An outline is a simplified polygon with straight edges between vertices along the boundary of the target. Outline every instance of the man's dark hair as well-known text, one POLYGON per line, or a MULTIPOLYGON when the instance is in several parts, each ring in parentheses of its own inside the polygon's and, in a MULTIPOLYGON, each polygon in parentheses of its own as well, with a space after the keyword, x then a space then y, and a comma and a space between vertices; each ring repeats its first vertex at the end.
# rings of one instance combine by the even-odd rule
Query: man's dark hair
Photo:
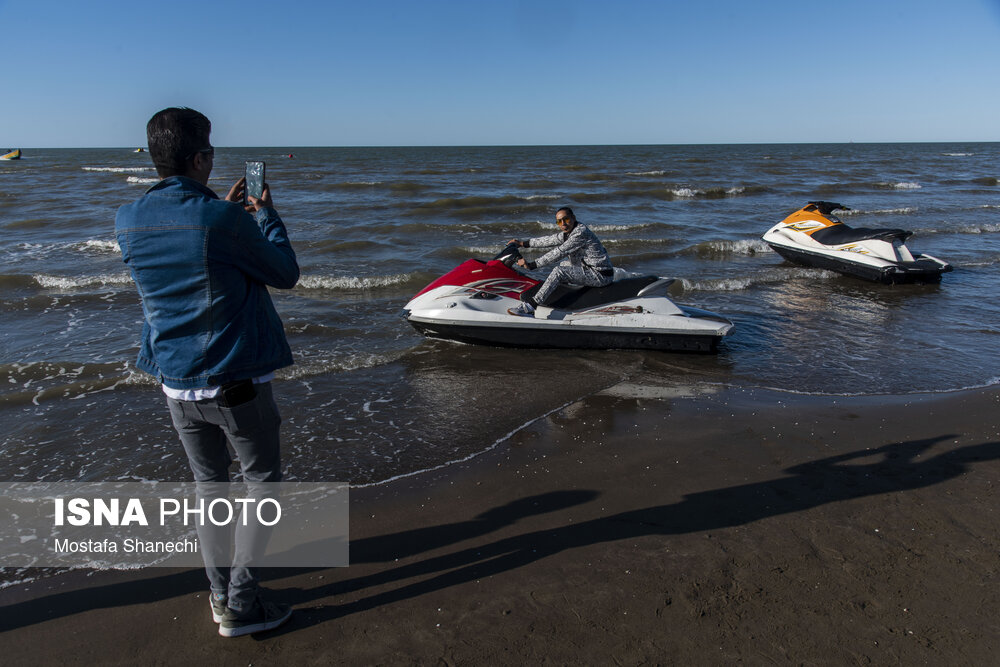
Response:
POLYGON ((208 118, 199 112, 188 108, 168 108, 156 113, 147 123, 147 141, 151 158, 159 176, 165 178, 186 173, 187 169, 187 161, 193 154, 210 146, 211 123, 208 118))
POLYGON ((571 208, 567 206, 557 209, 556 216, 560 212, 566 212, 573 221, 577 221, 575 215, 571 208))

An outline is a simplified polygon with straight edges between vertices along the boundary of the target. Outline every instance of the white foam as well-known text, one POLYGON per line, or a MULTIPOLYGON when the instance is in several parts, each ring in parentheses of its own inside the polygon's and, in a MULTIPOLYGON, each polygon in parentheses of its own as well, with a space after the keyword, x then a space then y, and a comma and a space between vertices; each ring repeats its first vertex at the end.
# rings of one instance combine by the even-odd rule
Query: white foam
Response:
POLYGON ((839 274, 826 270, 794 267, 787 269, 774 269, 757 275, 734 278, 726 278, 691 281, 687 279, 679 279, 684 291, 713 291, 722 292, 746 290, 755 285, 779 282, 785 282, 792 279, 822 280, 836 278, 839 274))
POLYGON ((100 286, 118 286, 132 284, 132 279, 128 271, 116 274, 104 274, 92 276, 54 276, 39 274, 31 276, 41 287, 49 289, 69 289, 100 286))
POLYGON ((497 255, 500 249, 496 246, 482 246, 478 247, 472 246, 465 246, 460 249, 471 256, 479 257, 480 256, 487 256, 491 257, 497 255))
POLYGON ((333 372, 345 372, 373 368, 390 363, 398 359, 402 353, 392 354, 379 354, 359 352, 354 352, 334 358, 297 360, 295 365, 281 372, 281 379, 301 379, 323 375, 333 372))
POLYGON ((633 176, 662 176, 665 174, 664 170, 652 170, 654 171, 634 172, 626 172, 626 175, 633 176))
POLYGON ((407 274, 398 274, 394 275, 365 277, 345 276, 341 277, 327 276, 303 276, 296 287, 303 289, 367 289, 387 287, 406 283, 411 277, 407 274))
POLYGON ((75 245, 79 249, 89 251, 117 253, 121 252, 118 242, 115 240, 105 240, 91 239, 75 245))
POLYGON ((119 173, 140 173, 154 170, 154 167, 83 167, 83 171, 96 172, 119 173))
POLYGON ((758 239, 748 239, 744 240, 725 240, 713 241, 706 244, 709 249, 732 254, 750 255, 773 252, 772 247, 762 240, 758 239))
POLYGON ((849 217, 857 215, 907 215, 915 213, 919 210, 917 207, 903 207, 891 209, 879 209, 870 211, 858 210, 854 209, 843 211, 838 211, 838 217, 849 217))
POLYGON ((126 181, 131 184, 153 184, 158 183, 160 179, 156 178, 147 178, 143 177, 129 176, 126 181))
POLYGON ((1000 231, 1000 223, 988 223, 990 224, 967 225, 957 227, 949 231, 954 233, 973 234, 992 233, 1000 231))

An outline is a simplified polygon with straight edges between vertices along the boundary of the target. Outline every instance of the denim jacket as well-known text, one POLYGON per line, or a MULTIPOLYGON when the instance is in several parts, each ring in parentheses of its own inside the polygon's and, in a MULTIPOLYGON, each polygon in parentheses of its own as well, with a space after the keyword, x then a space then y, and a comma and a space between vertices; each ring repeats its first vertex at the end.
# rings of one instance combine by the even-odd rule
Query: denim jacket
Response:
POLYGON ((124 262, 128 265, 139 292, 145 317, 137 367, 155 376, 165 386, 176 389, 200 388, 260 376, 293 363, 283 328, 266 286, 291 289, 299 278, 299 268, 285 228, 276 211, 269 208, 250 215, 237 204, 220 200, 212 190, 187 177, 175 176, 160 181, 141 198, 118 209, 115 227, 124 262))

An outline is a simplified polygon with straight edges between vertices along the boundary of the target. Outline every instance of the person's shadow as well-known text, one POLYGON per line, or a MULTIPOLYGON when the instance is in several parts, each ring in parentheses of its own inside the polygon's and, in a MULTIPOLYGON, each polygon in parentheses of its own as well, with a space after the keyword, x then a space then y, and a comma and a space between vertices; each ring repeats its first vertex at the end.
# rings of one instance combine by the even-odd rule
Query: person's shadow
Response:
MULTIPOLYGON (((886 445, 788 467, 789 477, 690 494, 678 503, 648 507, 577 523, 530 532, 392 568, 377 573, 295 592, 292 600, 298 604, 417 578, 415 582, 340 605, 322 607, 310 615, 310 623, 318 623, 476 580, 504 573, 561 552, 599 543, 653 535, 684 534, 748 524, 769 517, 798 512, 834 502, 930 486, 961 475, 975 462, 1000 459, 1000 441, 959 448, 923 459, 924 453, 937 443, 955 438, 951 434, 934 438, 886 445)), ((409 555, 412 550, 394 548, 423 544, 419 530, 439 531, 443 526, 406 532, 406 544, 397 543, 392 535, 360 540, 352 544, 352 562, 384 560, 386 553, 409 555)), ((454 541, 465 538, 459 533, 454 541)))
MULTIPOLYGON (((599 543, 645 536, 684 534, 747 524, 769 517, 798 512, 834 502, 930 486, 961 475, 974 463, 1000 459, 1000 442, 990 442, 953 449, 931 457, 928 452, 936 444, 957 437, 945 434, 931 439, 890 444, 793 466, 785 470, 788 477, 689 494, 677 503, 645 507, 595 519, 536 530, 415 561, 367 575, 328 583, 309 589, 288 588, 281 591, 281 599, 302 608, 319 599, 419 579, 348 603, 315 607, 275 633, 286 632, 490 576, 505 573, 560 552, 599 543)), ((553 492, 517 500, 466 521, 416 528, 402 532, 352 541, 351 560, 354 564, 386 562, 444 548, 515 525, 525 517, 562 510, 596 500, 600 493, 591 490, 553 492)), ((205 589, 204 574, 197 570, 46 596, 0 607, 0 630, 8 630, 104 606, 118 606, 129 600, 155 601, 205 589)), ((289 576, 289 569, 273 571, 274 576, 289 576)))

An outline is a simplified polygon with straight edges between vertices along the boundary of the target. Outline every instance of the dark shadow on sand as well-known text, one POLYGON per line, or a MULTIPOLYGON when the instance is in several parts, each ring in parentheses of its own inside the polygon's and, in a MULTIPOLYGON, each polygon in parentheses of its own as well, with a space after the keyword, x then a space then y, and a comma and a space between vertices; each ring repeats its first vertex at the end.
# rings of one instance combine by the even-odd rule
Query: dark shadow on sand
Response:
MULTIPOLYGON (((786 468, 787 477, 691 494, 679 502, 628 511, 596 519, 526 533, 391 568, 369 575, 335 582, 310 589, 283 589, 280 598, 307 612, 294 616, 291 622, 268 637, 513 570, 564 551, 595 544, 645 536, 685 534, 742 525, 775 516, 794 513, 835 502, 926 487, 960 476, 977 462, 1000 459, 1000 441, 967 446, 923 458, 934 445, 956 438, 952 434, 929 439, 889 444, 786 468), (413 579, 419 580, 348 603, 308 608, 309 602, 413 579)), ((358 540, 351 543, 351 563, 375 563, 414 556, 490 534, 525 517, 564 509, 597 499, 599 492, 585 490, 554 492, 518 500, 467 521, 417 528, 404 532, 358 540)), ((205 590, 204 573, 192 571, 52 595, 0 607, 0 630, 9 630, 98 608, 164 599, 205 590)), ((277 577, 310 570, 274 570, 277 577)))
MULTIPOLYGON (((936 444, 956 438, 952 434, 934 438, 893 444, 836 456, 787 468, 788 477, 692 494, 677 503, 629 511, 597 519, 524 534, 386 570, 376 574, 342 581, 303 592, 289 601, 301 605, 316 600, 416 578, 434 576, 349 603, 315 609, 310 615, 314 624, 507 572, 567 550, 600 543, 647 536, 691 533, 743 525, 771 517, 799 512, 831 503, 930 486, 959 476, 977 462, 1000 459, 1000 442, 971 445, 922 459, 922 455, 936 444)), ((366 539, 351 547, 367 553, 366 539)))
MULTIPOLYGON (((592 491, 555 491, 548 493, 519 499, 488 511, 470 520, 428 527, 362 540, 351 546, 351 560, 356 563, 381 561, 407 557, 485 535, 531 516, 561 510, 593 500, 598 494, 592 491)), ((207 606, 207 583, 203 569, 196 569, 52 594, 0 607, 0 632, 6 631, 95 609, 164 600, 180 595, 204 592, 207 606)), ((308 568, 282 568, 273 570, 263 569, 262 581, 266 583, 272 573, 274 578, 312 571, 308 568)), ((0 589, 0 600, 5 596, 0 589)))

